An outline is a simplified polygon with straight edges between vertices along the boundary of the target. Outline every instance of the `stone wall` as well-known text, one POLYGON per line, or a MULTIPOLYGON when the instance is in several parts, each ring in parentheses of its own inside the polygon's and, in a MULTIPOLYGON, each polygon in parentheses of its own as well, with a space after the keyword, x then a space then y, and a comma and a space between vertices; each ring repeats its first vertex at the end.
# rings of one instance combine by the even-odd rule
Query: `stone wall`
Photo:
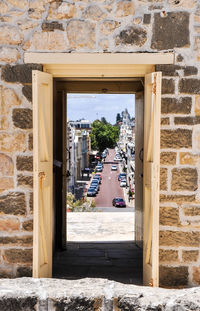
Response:
POLYGON ((1 67, 0 90, 1 111, 0 128, 0 228, 1 232, 0 237, 1 249, 0 258, 1 276, 14 276, 31 275, 32 249, 32 127, 31 82, 31 69, 43 70, 41 65, 24 65, 24 51, 46 52, 156 52, 175 52, 175 65, 157 66, 156 70, 163 71, 161 135, 161 169, 160 222, 160 267, 161 285, 180 286, 200 284, 200 256, 199 252, 200 236, 200 125, 200 64, 200 6, 197 0, 102 0, 95 1, 85 0, 80 1, 74 0, 2 0, 0 7, 0 63, 1 67))

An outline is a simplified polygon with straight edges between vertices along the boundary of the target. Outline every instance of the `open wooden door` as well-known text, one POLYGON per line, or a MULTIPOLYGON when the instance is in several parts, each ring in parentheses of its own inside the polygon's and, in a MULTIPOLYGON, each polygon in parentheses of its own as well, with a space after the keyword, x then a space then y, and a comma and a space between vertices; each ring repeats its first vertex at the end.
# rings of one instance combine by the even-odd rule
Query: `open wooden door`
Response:
POLYGON ((52 215, 53 211, 52 200, 53 186, 52 188, 53 165, 53 99, 52 101, 53 90, 52 75, 38 71, 33 71, 33 135, 34 157, 34 205, 34 218, 33 241, 33 277, 52 277, 52 215))
POLYGON ((145 75, 145 94, 144 117, 144 180, 143 187, 144 185, 143 193, 144 197, 143 214, 144 219, 143 222, 144 226, 143 241, 143 281, 144 285, 153 286, 159 286, 159 199, 160 177, 160 121, 161 99, 161 81, 162 75, 161 71, 145 75))

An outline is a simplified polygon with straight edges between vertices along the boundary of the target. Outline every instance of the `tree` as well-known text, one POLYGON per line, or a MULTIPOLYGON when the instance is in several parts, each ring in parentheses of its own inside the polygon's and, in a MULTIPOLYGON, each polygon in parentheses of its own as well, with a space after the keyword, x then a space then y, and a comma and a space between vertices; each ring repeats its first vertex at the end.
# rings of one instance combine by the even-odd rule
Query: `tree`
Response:
POLYGON ((102 116, 101 121, 103 124, 108 124, 108 123, 105 117, 103 117, 102 116))
POLYGON ((120 123, 122 119, 120 113, 117 113, 116 120, 116 125, 119 121, 120 123))

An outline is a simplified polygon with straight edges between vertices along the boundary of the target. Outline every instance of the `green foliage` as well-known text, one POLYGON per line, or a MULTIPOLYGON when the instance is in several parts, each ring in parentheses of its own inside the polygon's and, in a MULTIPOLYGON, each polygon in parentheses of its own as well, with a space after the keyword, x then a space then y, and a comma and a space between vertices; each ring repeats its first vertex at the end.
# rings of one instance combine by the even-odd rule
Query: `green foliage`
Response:
POLYGON ((71 212, 93 212, 97 211, 95 210, 96 204, 95 206, 95 202, 93 199, 92 201, 85 198, 84 198, 80 200, 75 200, 75 199, 74 195, 70 192, 68 192, 67 195, 67 210, 69 210, 71 212))
POLYGON ((117 113, 116 120, 116 125, 117 123, 122 121, 122 117, 121 117, 120 113, 117 113))
POLYGON ((95 120, 92 124, 91 142, 91 146, 93 150, 99 150, 101 153, 104 149, 109 148, 113 148, 115 145, 118 139, 119 135, 119 130, 117 126, 112 125, 106 121, 106 123, 103 122, 99 120, 95 120))

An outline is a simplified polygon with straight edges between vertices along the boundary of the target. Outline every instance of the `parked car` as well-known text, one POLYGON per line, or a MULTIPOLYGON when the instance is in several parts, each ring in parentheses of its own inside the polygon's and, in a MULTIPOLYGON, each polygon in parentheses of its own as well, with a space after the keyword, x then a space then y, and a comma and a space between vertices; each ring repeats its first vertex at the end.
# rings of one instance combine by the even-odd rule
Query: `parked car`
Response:
POLYGON ((117 165, 112 165, 111 170, 113 171, 117 171, 117 165))
POLYGON ((102 174, 101 173, 97 173, 93 176, 99 176, 102 181, 102 174))
POLYGON ((126 173, 120 173, 118 176, 118 181, 121 181, 121 179, 125 179, 126 177, 126 173))
POLYGON ((87 192, 87 197, 95 197, 96 196, 96 192, 95 189, 89 188, 87 192))
POLYGON ((123 198, 121 198, 117 197, 113 199, 112 202, 113 206, 118 207, 126 207, 126 204, 123 198))
POLYGON ((123 178, 120 182, 120 187, 126 187, 127 185, 127 184, 126 180, 123 180, 123 178))
POLYGON ((99 189, 98 185, 93 185, 95 184, 91 185, 90 185, 89 189, 92 189, 96 191, 96 195, 98 193, 99 189))
POLYGON ((90 185, 90 186, 94 186, 98 187, 99 190, 99 182, 97 180, 93 180, 90 185))
POLYGON ((98 180, 101 185, 101 178, 99 176, 95 175, 93 178, 93 180, 98 180))
POLYGON ((97 172, 102 172, 103 170, 104 169, 100 166, 97 166, 95 170, 97 172))

